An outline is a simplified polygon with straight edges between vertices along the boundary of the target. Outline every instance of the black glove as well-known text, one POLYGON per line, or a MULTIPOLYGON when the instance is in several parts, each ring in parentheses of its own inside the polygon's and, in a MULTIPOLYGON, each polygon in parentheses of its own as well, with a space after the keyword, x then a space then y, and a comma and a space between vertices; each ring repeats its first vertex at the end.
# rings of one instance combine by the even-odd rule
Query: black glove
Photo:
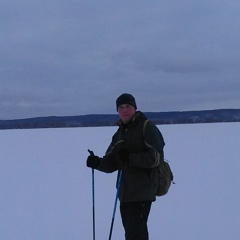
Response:
POLYGON ((127 148, 123 147, 118 151, 119 159, 122 161, 127 161, 129 157, 130 152, 129 151, 127 148))
POLYGON ((98 156, 90 155, 89 155, 87 159, 87 164, 86 162, 87 167, 89 167, 95 169, 100 165, 100 158, 98 156))
POLYGON ((117 161, 118 169, 123 169, 125 165, 129 158, 129 153, 130 153, 128 149, 124 147, 123 147, 117 152, 118 156, 117 161))

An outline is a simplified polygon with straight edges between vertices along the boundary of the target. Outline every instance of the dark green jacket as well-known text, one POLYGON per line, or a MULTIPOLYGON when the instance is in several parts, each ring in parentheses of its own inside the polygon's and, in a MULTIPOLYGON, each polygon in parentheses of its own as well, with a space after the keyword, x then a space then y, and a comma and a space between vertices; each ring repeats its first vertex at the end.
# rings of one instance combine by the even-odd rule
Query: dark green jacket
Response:
POLYGON ((164 141, 162 135, 156 126, 150 121, 147 124, 145 132, 143 137, 143 126, 146 119, 145 115, 141 112, 138 111, 131 122, 127 127, 122 124, 121 120, 118 121, 119 128, 112 138, 112 141, 106 152, 105 156, 101 160, 100 165, 97 169, 104 172, 109 173, 122 169, 122 177, 119 195, 119 200, 122 202, 149 201, 155 201, 155 194, 158 182, 157 179, 157 170, 156 166, 158 166, 159 162, 164 159, 163 153, 164 141), (123 147, 130 151, 129 159, 120 159, 118 152, 123 147))

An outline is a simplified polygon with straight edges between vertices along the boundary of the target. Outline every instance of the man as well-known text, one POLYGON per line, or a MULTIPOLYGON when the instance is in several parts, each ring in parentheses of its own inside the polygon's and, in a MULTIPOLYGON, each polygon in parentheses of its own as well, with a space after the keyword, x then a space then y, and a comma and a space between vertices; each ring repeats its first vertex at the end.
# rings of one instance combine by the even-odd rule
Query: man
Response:
POLYGON ((162 135, 156 126, 150 121, 147 123, 145 131, 143 132, 144 123, 147 119, 143 113, 137 110, 135 99, 131 94, 124 93, 117 98, 116 103, 117 110, 120 118, 117 124, 118 124, 119 128, 113 136, 112 141, 105 154, 102 158, 90 155, 87 160, 87 166, 103 172, 110 173, 118 170, 122 170, 122 175, 119 192, 120 210, 123 226, 125 230, 125 240, 148 240, 148 231, 147 222, 152 202, 156 200, 156 190, 158 186, 157 175, 158 174, 157 167, 164 158, 163 152, 164 142, 162 135))

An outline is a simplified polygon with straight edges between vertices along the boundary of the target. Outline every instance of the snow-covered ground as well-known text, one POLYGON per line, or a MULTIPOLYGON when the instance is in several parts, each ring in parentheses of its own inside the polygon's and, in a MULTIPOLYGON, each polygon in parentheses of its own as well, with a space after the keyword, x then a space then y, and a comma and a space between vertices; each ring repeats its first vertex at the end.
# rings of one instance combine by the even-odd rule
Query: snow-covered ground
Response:
MULTIPOLYGON (((23 130, 5 130, 0 132, 0 240, 88 240, 92 239, 92 180, 91 169, 86 167, 87 149, 93 150, 96 155, 103 155, 117 127, 99 127, 91 128, 49 129, 23 130)), ((173 171, 176 184, 172 186, 169 193, 165 196, 160 198, 153 204, 149 219, 150 240, 157 240, 161 239, 174 240, 240 240, 240 232, 240 123, 215 123, 213 124, 174 125, 164 125, 158 126, 162 133, 166 142, 165 151, 165 156, 170 162, 173 171)), ((108 174, 95 171, 96 240, 108 239, 116 191, 115 187, 116 173, 108 174)), ((119 213, 119 208, 117 208, 112 238, 114 240, 124 240, 124 234, 119 213)))

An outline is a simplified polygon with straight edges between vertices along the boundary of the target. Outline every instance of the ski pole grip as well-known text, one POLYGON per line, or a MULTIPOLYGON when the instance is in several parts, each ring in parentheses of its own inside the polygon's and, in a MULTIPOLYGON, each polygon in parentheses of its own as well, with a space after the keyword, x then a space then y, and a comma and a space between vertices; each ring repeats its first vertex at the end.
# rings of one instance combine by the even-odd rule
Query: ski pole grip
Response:
POLYGON ((88 153, 89 152, 91 156, 94 156, 94 152, 93 151, 88 149, 88 153))

